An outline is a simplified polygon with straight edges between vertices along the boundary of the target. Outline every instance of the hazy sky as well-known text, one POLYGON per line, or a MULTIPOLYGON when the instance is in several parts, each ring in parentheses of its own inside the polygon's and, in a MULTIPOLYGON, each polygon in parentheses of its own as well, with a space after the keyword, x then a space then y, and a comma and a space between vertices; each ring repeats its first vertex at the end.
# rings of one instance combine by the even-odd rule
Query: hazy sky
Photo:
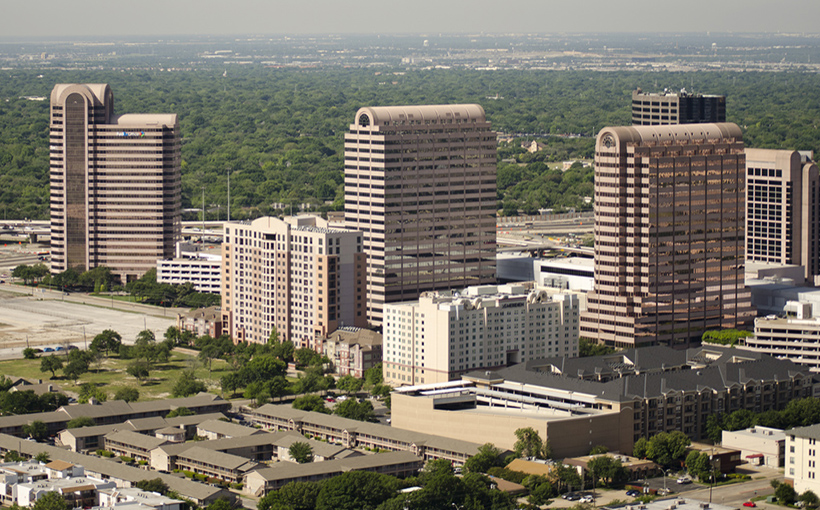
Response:
POLYGON ((816 0, 497 0, 293 0, 1 0, 0 5, 0 38, 24 36, 47 36, 120 35, 341 33, 466 33, 630 32, 791 32, 820 33, 820 1, 816 0))

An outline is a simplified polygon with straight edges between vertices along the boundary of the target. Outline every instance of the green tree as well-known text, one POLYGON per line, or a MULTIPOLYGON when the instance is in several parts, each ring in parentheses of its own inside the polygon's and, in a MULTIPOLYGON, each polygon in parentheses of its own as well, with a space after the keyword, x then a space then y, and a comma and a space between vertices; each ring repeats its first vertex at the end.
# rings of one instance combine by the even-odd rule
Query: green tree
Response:
POLYGON ((320 363, 322 358, 320 354, 311 349, 307 348, 300 348, 295 351, 294 356, 297 366, 304 367, 314 365, 320 363))
POLYGON ((291 445, 288 450, 290 457, 300 464, 303 464, 313 462, 314 459, 312 447, 306 442, 297 441, 292 444, 291 445))
POLYGON ((688 436, 679 431, 668 432, 662 432, 654 436, 648 441, 646 454, 648 458, 659 464, 666 466, 670 466, 675 462, 683 459, 687 448, 691 442, 688 436))
POLYGON ((317 412, 328 414, 332 413, 325 405, 324 401, 319 395, 303 395, 293 400, 292 407, 295 409, 317 412))
POLYGON ((530 427, 525 428, 520 428, 515 431, 515 435, 517 440, 514 446, 514 451, 517 456, 540 458, 544 458, 543 451, 544 444, 537 431, 530 427))
POLYGON ((590 450, 589 455, 595 455, 604 454, 608 452, 609 451, 607 447, 603 445, 594 445, 590 450))
POLYGON ((144 479, 139 481, 135 484, 137 488, 145 491, 152 492, 164 495, 167 495, 170 489, 168 485, 160 478, 153 479, 144 479))
POLYGON ((16 450, 9 450, 4 454, 3 461, 6 462, 20 462, 25 460, 25 458, 19 454, 16 450))
POLYGON ((37 354, 34 348, 25 348, 24 350, 23 348, 23 353, 24 359, 29 359, 29 360, 37 358, 37 354))
POLYGON ((205 510, 233 510, 233 507, 228 499, 220 498, 215 501, 207 506, 205 510))
POLYGON ((81 384, 78 399, 79 403, 88 403, 93 398, 100 402, 104 402, 107 401, 107 393, 95 384, 90 382, 81 384))
POLYGON ((271 491, 266 495, 260 499, 257 505, 257 510, 314 510, 316 507, 316 501, 321 488, 320 484, 313 482, 292 482, 287 484, 277 491, 271 491))
POLYGON ((294 360, 294 356, 295 350, 294 344, 290 341, 287 341, 274 344, 271 351, 271 355, 286 363, 288 363, 294 360))
POLYGON ((46 357, 41 357, 40 372, 46 372, 50 371, 52 374, 52 380, 56 375, 56 371, 63 369, 63 363, 62 359, 53 354, 46 357))
POLYGON ((804 507, 814 509, 820 506, 820 499, 812 490, 807 490, 798 496, 798 500, 804 503, 804 507))
POLYGON ((51 461, 50 456, 47 452, 40 452, 33 459, 37 461, 44 464, 47 464, 51 461))
POLYGON ((324 482, 316 499, 316 510, 359 510, 374 509, 383 502, 391 498, 398 491, 399 483, 396 478, 381 474, 367 471, 349 471, 324 482))
POLYGON ((348 374, 338 379, 336 383, 337 389, 341 390, 348 394, 354 393, 358 393, 362 388, 364 384, 363 380, 348 374))
POLYGON ((607 455, 599 455, 592 459, 587 464, 587 469, 590 473, 594 483, 602 485, 617 485, 629 479, 629 473, 623 466, 621 461, 607 455))
POLYGON ((172 389, 172 396, 177 397, 185 397, 207 391, 205 384, 197 379, 193 371, 194 370, 183 370, 172 389))
POLYGON ((76 383, 80 376, 81 376, 89 371, 89 367, 88 363, 83 360, 79 359, 75 359, 68 362, 63 368, 63 373, 65 377, 72 380, 76 383))
POLYGON ((686 456, 685 465, 690 475, 696 477, 702 481, 708 481, 711 475, 712 467, 710 459, 708 454, 695 451, 692 451, 686 456))
POLYGON ((648 442, 645 437, 641 437, 636 441, 634 442, 633 449, 633 456, 640 459, 645 459, 647 456, 648 446, 648 442))
POLYGON ((607 355, 616 352, 614 348, 607 346, 603 344, 599 344, 593 340, 586 338, 579 338, 579 357, 587 357, 607 355))
POLYGON ((48 435, 48 427, 42 420, 36 420, 22 426, 23 433, 32 438, 38 441, 45 439, 48 435))
POLYGON ((364 374, 365 382, 367 386, 373 388, 379 385, 383 385, 383 366, 381 361, 372 367, 366 370, 364 374))
POLYGON ((83 416, 72 419, 68 422, 66 426, 67 429, 80 428, 84 427, 95 426, 95 422, 92 418, 83 416))
POLYGON ((62 496, 56 492, 46 492, 37 499, 33 506, 33 510, 71 510, 70 506, 62 496))
POLYGON ((143 361, 135 361, 126 366, 126 373, 136 378, 141 382, 148 378, 150 373, 148 364, 143 361))
POLYGON ((780 504, 790 505, 794 502, 796 497, 796 493, 793 487, 786 483, 780 483, 775 490, 775 496, 780 504))
POLYGON ((271 330, 268 341, 268 344, 273 345, 275 345, 279 343, 279 335, 276 326, 274 325, 271 330))
POLYGON ((180 417, 185 416, 195 415, 196 413, 186 407, 182 406, 171 410, 166 416, 166 418, 180 417))
POLYGON ((122 344, 122 338, 120 334, 115 331, 110 329, 106 329, 94 337, 89 348, 93 351, 103 353, 106 358, 110 352, 119 352, 119 349, 122 344))
POLYGON ((135 402, 139 400, 139 392, 136 388, 130 387, 122 387, 116 391, 114 396, 114 400, 122 400, 126 402, 135 402))
POLYGON ((466 472, 485 473, 492 467, 499 465, 501 461, 501 451, 491 443, 486 443, 478 448, 478 453, 467 460, 464 466, 466 472))
POLYGON ((360 421, 373 422, 377 421, 375 417, 373 405, 368 401, 358 402, 354 399, 350 399, 337 403, 337 404, 333 410, 333 414, 346 418, 360 421))

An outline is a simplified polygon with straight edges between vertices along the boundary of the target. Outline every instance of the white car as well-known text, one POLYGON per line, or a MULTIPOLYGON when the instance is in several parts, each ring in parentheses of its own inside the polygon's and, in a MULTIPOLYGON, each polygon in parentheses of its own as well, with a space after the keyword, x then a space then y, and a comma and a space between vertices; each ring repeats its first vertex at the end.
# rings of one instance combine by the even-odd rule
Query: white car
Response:
POLYGON ((590 495, 583 495, 579 501, 581 503, 592 503, 594 502, 594 498, 590 495))
POLYGON ((687 484, 692 483, 692 482, 691 478, 684 476, 686 477, 682 477, 678 478, 676 482, 679 484, 687 484))

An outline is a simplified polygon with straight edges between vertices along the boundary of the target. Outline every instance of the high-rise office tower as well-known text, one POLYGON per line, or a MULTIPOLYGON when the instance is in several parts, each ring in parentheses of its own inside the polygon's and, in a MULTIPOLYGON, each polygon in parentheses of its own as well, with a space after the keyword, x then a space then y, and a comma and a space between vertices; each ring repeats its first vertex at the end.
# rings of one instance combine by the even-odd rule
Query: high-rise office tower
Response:
POLYGON ((280 341, 290 340, 298 347, 317 348, 317 341, 342 326, 367 326, 365 299, 366 269, 360 231, 328 228, 327 221, 315 216, 300 216, 281 219, 264 217, 248 222, 234 222, 225 224, 225 236, 222 248, 222 293, 223 325, 236 342, 267 343, 275 326, 280 341))
POLYGON ((688 93, 684 88, 679 92, 645 93, 638 89, 632 93, 632 125, 655 125, 705 123, 721 123, 726 121, 725 96, 719 95, 707 95, 688 93))
POLYGON ((597 138, 595 162, 595 238, 594 289, 587 297, 587 311, 581 314, 580 336, 618 347, 664 344, 680 347, 698 341, 706 329, 741 327, 750 323, 753 315, 750 292, 744 286, 745 166, 744 149, 741 131, 734 123, 662 126, 616 127, 602 129, 597 138))
POLYGON ((368 317, 372 325, 382 324, 384 304, 415 299, 424 291, 461 288, 495 281, 496 218, 496 138, 480 105, 463 105, 365 107, 358 111, 345 139, 345 219, 348 227, 362 231, 368 260, 368 317))
POLYGON ((113 94, 107 84, 57 84, 51 93, 50 163, 52 272, 57 273, 72 267, 84 271, 100 266, 108 267, 125 282, 137 278, 155 266, 158 259, 172 257, 180 231, 181 209, 180 151, 179 128, 176 114, 137 114, 115 115, 113 94))
POLYGON ((805 278, 813 285, 815 276, 820 275, 820 256, 818 252, 818 237, 820 233, 820 219, 817 214, 820 203, 820 179, 818 175, 818 166, 812 162, 810 154, 786 150, 746 149, 746 261, 799 265, 804 267, 805 278))

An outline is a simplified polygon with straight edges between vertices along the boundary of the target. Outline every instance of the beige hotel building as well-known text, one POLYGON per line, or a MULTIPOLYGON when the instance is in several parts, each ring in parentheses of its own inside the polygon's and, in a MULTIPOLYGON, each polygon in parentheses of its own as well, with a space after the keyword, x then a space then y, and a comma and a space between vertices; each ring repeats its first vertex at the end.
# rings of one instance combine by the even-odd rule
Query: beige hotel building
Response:
POLYGON ((281 219, 264 217, 248 222, 233 222, 225 224, 225 235, 222 247, 222 291, 223 331, 229 332, 235 342, 267 343, 274 326, 281 341, 290 340, 298 347, 321 349, 320 339, 342 326, 367 326, 365 307, 365 258, 362 248, 361 232, 344 229, 329 228, 326 221, 319 217, 306 215, 281 219))
POLYGON ((137 278, 156 266, 157 260, 172 257, 180 230, 181 211, 180 150, 179 127, 176 114, 137 114, 115 115, 113 94, 107 84, 57 84, 51 94, 50 147, 51 269, 55 274, 72 267, 84 271, 99 266, 109 267, 124 283, 137 278))
POLYGON ((367 316, 372 325, 382 325, 385 304, 416 299, 422 292, 443 289, 453 289, 495 282, 496 217, 496 137, 480 105, 473 104, 458 105, 366 107, 359 110, 345 137, 345 217, 348 228, 362 231, 367 261, 367 316))
POLYGON ((804 276, 809 285, 814 285, 816 276, 820 275, 820 254, 818 245, 820 233, 820 218, 817 211, 820 206, 820 178, 817 165, 811 160, 811 153, 802 153, 798 151, 762 149, 746 149, 747 190, 746 195, 746 261, 777 264, 798 265, 803 267, 804 276))
POLYGON ((734 123, 603 128, 597 136, 595 159, 595 243, 594 288, 587 297, 587 311, 581 314, 580 336, 616 347, 655 345, 685 346, 699 341, 703 332, 709 329, 747 327, 752 321, 751 295, 744 282, 745 173, 746 168, 741 130, 734 123))

